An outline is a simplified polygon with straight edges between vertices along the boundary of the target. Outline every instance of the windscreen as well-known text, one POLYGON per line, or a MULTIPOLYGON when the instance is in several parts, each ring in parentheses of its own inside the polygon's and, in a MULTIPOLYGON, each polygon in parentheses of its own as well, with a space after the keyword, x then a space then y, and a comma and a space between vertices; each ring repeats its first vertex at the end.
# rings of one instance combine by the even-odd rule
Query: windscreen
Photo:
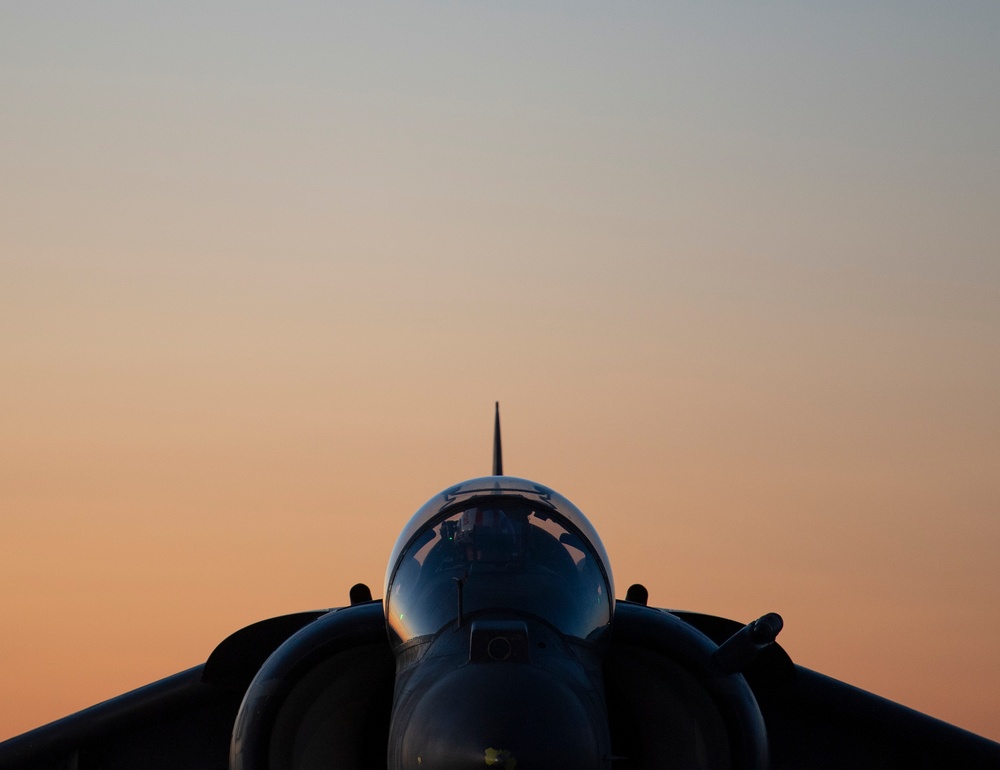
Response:
POLYGON ((611 611, 608 599, 608 585, 591 549, 559 514, 521 499, 487 498, 445 514, 441 519, 416 536, 401 556, 387 595, 387 618, 398 643, 437 632, 458 617, 460 592, 463 616, 485 610, 512 611, 529 614, 545 620, 566 635, 582 639, 592 638, 610 622, 611 611))

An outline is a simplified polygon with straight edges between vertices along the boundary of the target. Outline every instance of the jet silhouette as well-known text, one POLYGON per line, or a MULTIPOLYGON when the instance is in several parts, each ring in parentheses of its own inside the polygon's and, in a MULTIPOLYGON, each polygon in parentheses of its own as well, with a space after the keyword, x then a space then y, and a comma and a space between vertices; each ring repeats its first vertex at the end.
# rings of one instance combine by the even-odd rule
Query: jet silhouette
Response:
POLYGON ((366 585, 353 586, 348 607, 277 617, 248 626, 222 641, 205 663, 0 744, 0 769, 79 770, 160 769, 301 770, 320 768, 411 770, 520 770, 676 768, 1000 768, 999 744, 796 665, 774 640, 782 628, 782 617, 771 612, 746 625, 720 617, 648 607, 646 588, 635 584, 617 601, 609 560, 595 528, 569 500, 544 485, 503 474, 498 405, 495 413, 493 474, 451 486, 424 504, 403 528, 389 559, 382 600, 374 600, 366 585))

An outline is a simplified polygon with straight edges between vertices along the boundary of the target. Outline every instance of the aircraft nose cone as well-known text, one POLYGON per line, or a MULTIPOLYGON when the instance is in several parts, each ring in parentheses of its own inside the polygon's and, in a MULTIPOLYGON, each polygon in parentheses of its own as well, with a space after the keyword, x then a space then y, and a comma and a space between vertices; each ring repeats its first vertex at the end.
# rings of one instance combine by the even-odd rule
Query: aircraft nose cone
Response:
POLYGON ((393 770, 469 770, 489 767, 498 770, 552 770, 556 768, 597 770, 610 767, 599 736, 607 733, 605 718, 589 709, 585 700, 557 677, 546 671, 524 664, 471 664, 450 672, 438 680, 418 698, 402 728, 401 739, 390 753, 389 767, 393 770))

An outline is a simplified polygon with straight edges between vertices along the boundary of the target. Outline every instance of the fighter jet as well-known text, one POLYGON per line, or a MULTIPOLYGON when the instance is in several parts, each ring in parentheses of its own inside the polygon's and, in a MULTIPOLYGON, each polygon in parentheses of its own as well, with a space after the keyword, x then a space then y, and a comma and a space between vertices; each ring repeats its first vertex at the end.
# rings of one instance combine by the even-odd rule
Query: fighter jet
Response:
POLYGON ((15 770, 221 769, 238 770, 384 769, 393 770, 623 770, 677 768, 762 770, 792 768, 1000 768, 1000 745, 795 664, 775 640, 784 621, 772 612, 746 624, 714 616, 648 607, 646 589, 635 584, 618 601, 607 554, 593 525, 567 498, 541 484, 503 474, 498 406, 495 416, 493 474, 450 486, 423 505, 404 527, 389 557, 382 601, 361 583, 350 589, 350 606, 273 618, 246 627, 222 641, 203 664, 0 744, 0 769, 15 770))

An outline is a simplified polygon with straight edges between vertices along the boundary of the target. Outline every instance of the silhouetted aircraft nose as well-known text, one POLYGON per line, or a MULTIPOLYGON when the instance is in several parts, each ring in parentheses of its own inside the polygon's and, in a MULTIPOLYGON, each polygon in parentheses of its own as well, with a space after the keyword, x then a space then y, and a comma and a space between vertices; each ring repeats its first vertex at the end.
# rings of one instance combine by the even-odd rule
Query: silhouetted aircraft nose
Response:
POLYGON ((608 744, 606 719, 582 695, 551 672, 526 664, 507 663, 470 664, 444 674, 423 693, 415 693, 405 712, 394 717, 395 740, 390 740, 389 770, 461 770, 490 767, 502 770, 604 769, 611 766, 605 748, 608 744))

